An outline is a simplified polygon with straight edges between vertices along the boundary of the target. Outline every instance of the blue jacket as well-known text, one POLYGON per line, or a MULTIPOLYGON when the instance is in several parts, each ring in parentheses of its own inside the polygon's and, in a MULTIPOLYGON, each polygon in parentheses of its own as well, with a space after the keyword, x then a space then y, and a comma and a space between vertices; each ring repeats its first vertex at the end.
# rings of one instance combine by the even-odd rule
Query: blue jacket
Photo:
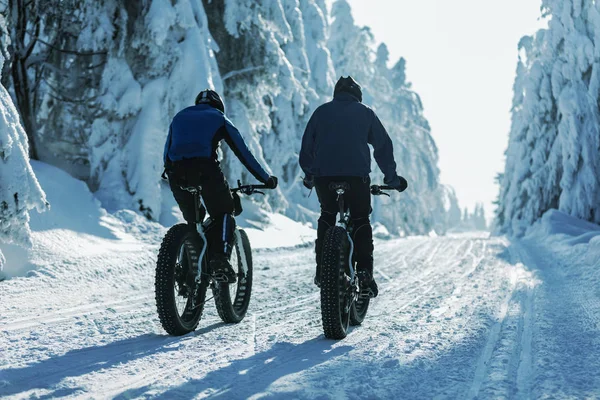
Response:
POLYGON ((303 138, 299 161, 301 167, 307 176, 350 176, 367 177, 371 171, 371 158, 368 143, 373 146, 375 160, 385 176, 385 183, 389 184, 397 180, 396 165, 394 158, 392 141, 381 122, 373 110, 360 102, 350 94, 342 92, 336 95, 332 101, 324 104, 315 110, 308 123, 303 138))
POLYGON ((217 150, 221 140, 225 140, 237 157, 254 177, 265 184, 270 176, 259 163, 250 151, 237 128, 232 123, 221 111, 206 104, 199 104, 182 110, 172 120, 164 150, 164 161, 166 166, 170 162, 193 158, 207 158, 217 161, 217 150))

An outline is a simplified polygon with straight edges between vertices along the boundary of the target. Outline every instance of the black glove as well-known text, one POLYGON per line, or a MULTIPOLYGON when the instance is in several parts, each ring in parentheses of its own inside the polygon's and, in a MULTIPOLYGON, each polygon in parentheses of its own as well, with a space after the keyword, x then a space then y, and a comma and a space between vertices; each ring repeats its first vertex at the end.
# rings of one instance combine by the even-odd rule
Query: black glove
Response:
POLYGON ((310 175, 308 175, 303 178, 303 183, 304 187, 310 190, 312 190, 314 187, 314 177, 310 175))
POLYGON ((270 176, 266 182, 265 183, 266 187, 269 189, 273 189, 277 188, 278 184, 278 178, 274 176, 270 176))
POLYGON ((396 175, 396 177, 390 180, 384 180, 384 183, 400 192, 402 192, 407 189, 408 185, 406 179, 400 176, 396 175))

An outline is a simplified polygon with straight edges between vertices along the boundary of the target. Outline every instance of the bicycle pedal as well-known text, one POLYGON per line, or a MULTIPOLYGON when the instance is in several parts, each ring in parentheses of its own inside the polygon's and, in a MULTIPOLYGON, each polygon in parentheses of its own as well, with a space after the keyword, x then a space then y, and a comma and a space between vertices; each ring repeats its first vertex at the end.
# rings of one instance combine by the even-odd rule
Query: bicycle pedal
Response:
POLYGON ((213 277, 214 280, 219 283, 235 283, 236 281, 235 279, 232 281, 231 282, 226 274, 214 274, 213 277))

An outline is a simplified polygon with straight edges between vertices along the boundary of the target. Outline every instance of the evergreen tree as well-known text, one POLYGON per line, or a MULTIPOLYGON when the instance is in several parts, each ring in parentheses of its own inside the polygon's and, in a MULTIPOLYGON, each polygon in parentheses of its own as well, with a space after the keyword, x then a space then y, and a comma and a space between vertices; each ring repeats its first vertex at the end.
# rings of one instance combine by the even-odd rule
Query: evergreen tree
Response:
POLYGON ((548 0, 543 2, 543 10, 551 17, 548 29, 541 30, 533 37, 524 37, 519 45, 521 51, 514 88, 511 130, 507 152, 506 168, 502 179, 495 224, 504 232, 519 235, 548 209, 557 208, 576 217, 599 223, 600 219, 600 144, 599 117, 597 104, 600 96, 600 50, 596 44, 600 28, 600 20, 596 2, 591 0, 548 0))
MULTIPOLYGON (((34 208, 41 212, 47 208, 45 194, 41 188, 34 174, 29 161, 28 140, 25 132, 20 122, 18 113, 6 89, 0 85, 0 241, 7 242, 12 242, 23 245, 30 245, 29 211, 34 208)), ((5 260, 0 250, 0 269, 1 271, 5 260)), ((0 54, 0 72, 5 58, 0 54)), ((0 16, 0 24, 4 18, 0 16)))

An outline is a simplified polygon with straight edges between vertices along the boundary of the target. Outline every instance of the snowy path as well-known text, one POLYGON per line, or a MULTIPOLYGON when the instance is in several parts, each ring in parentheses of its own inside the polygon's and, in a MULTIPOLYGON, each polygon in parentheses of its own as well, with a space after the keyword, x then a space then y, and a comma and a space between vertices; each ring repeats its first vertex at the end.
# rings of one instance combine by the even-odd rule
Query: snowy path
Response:
MULTIPOLYGON (((509 244, 506 239, 477 234, 435 238, 419 237, 376 243, 376 258, 380 296, 374 301, 363 326, 353 329, 346 339, 338 342, 323 339, 317 291, 312 284, 312 249, 300 248, 255 251, 255 285, 249 316, 239 325, 222 325, 211 304, 195 333, 180 338, 166 337, 158 322, 153 297, 153 263, 157 243, 148 244, 135 234, 117 239, 104 239, 101 246, 64 230, 42 244, 50 261, 33 276, 0 283, 0 398, 155 398, 174 399, 207 398, 447 398, 595 398, 600 396, 600 307, 598 289, 580 279, 565 276, 559 260, 532 243, 509 244), (79 245, 69 258, 56 259, 65 243, 79 245)), ((156 241, 163 232, 143 232, 156 241)))

